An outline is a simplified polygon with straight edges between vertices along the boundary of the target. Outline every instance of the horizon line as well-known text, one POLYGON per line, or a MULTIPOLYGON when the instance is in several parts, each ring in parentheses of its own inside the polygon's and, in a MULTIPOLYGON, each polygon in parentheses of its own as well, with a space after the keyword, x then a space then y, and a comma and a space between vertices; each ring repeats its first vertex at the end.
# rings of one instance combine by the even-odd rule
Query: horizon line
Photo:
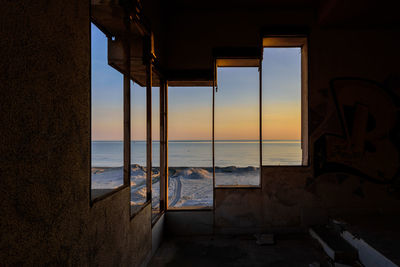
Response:
MULTIPOLYGON (((212 139, 171 139, 167 141, 170 142, 176 142, 195 141, 212 141, 212 139)), ((217 141, 261 141, 258 139, 220 139, 218 140, 214 140, 217 141)), ((262 139, 262 141, 301 141, 301 139, 262 139)), ((123 142, 123 140, 102 140, 98 139, 100 140, 90 140, 93 142, 123 142)), ((131 140, 131 142, 145 142, 148 140, 143 139, 139 139, 141 140, 131 140)), ((151 141, 161 141, 158 139, 154 139, 151 141)))

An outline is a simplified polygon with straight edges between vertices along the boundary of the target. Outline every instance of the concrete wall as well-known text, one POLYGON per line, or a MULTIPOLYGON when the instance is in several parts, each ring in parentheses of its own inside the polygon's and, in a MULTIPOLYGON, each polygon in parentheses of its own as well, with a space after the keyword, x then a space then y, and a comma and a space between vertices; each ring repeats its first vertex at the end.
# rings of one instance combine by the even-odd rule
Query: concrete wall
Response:
MULTIPOLYGON (((72 0, 64 2, 40 1, 28 2, 4 2, 0 11, 0 59, 0 122, 0 177, 0 262, 5 265, 139 265, 151 252, 151 206, 147 207, 130 220, 128 187, 91 206, 89 196, 90 166, 90 87, 89 2, 72 0)), ((263 167, 262 189, 216 189, 215 227, 223 231, 240 231, 297 228, 323 220, 330 216, 347 213, 391 213, 399 210, 399 167, 397 98, 400 94, 398 81, 400 56, 398 30, 323 29, 314 23, 313 10, 271 11, 259 10, 247 11, 229 10, 221 14, 215 11, 199 10, 193 13, 177 9, 169 17, 165 45, 167 53, 165 66, 171 69, 185 69, 211 68, 211 49, 216 46, 255 46, 260 43, 260 28, 281 24, 310 26, 309 98, 310 102, 310 167, 263 167), (351 143, 356 150, 346 150, 346 138, 337 110, 346 106, 345 128, 358 129, 354 119, 356 113, 367 118, 366 130, 357 132, 356 140, 364 140, 361 146, 351 143), (341 75, 368 79, 374 82, 355 79, 330 86, 330 82, 341 75), (339 104, 334 104, 331 90, 338 90, 339 104)), ((167 216, 166 220, 172 221, 180 216, 167 216)))
POLYGON ((213 220, 214 216, 214 212, 211 210, 197 210, 191 211, 179 210, 174 211, 166 211, 166 217, 165 223, 166 234, 170 236, 189 235, 209 235, 214 233, 214 222, 213 220))
POLYGON ((175 70, 188 69, 212 69, 212 51, 214 47, 244 47, 249 46, 256 47, 261 44, 261 31, 263 27, 273 25, 307 25, 311 23, 314 16, 314 11, 309 9, 299 10, 263 9, 254 8, 249 10, 238 8, 229 8, 216 10, 210 9, 198 8, 192 9, 178 6, 170 9, 171 14, 168 18, 167 23, 167 39, 165 44, 167 53, 167 69, 175 70))
POLYGON ((399 30, 391 25, 375 27, 348 27, 331 25, 327 27, 318 24, 316 12, 311 9, 286 10, 280 9, 197 8, 180 6, 171 9, 173 13, 168 20, 168 39, 166 43, 169 69, 209 69, 212 65, 212 48, 225 47, 261 46, 261 29, 274 29, 306 27, 309 32, 309 103, 310 167, 263 167, 262 189, 217 189, 215 193, 216 208, 215 213, 215 225, 218 231, 261 231, 265 229, 299 228, 343 214, 374 213, 392 213, 400 210, 400 132, 399 128, 400 72, 398 66, 400 55, 398 48, 400 44, 399 30))
POLYGON ((398 115, 400 88, 398 63, 400 59, 400 54, 397 48, 400 43, 397 30, 375 30, 355 29, 349 30, 311 28, 309 43, 309 104, 310 158, 310 167, 263 167, 262 189, 216 189, 216 227, 221 230, 254 229, 266 229, 288 227, 301 227, 320 222, 329 217, 351 214, 388 214, 398 212, 400 207, 400 183, 399 174, 400 160, 398 115), (360 110, 364 110, 365 115, 356 115, 360 110), (348 76, 353 78, 340 79, 348 76), (365 118, 365 125, 361 124, 365 118))
POLYGON ((151 252, 151 206, 147 206, 141 213, 130 219, 129 188, 124 189, 90 207, 89 193, 90 169, 90 66, 89 1, 67 1, 4 1, 0 10, 0 59, 0 122, 0 177, 0 266, 64 265, 83 266, 93 265, 106 266, 138 266, 151 252))

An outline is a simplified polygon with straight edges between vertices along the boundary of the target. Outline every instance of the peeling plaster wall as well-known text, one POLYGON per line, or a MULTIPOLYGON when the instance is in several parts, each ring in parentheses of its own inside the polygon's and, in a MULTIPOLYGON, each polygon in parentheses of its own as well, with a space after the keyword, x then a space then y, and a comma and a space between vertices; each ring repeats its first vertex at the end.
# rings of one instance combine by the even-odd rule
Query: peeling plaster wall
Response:
POLYGON ((39 266, 43 265, 98 266, 133 266, 141 264, 151 252, 151 208, 149 204, 143 211, 130 220, 129 188, 124 189, 90 207, 89 191, 90 173, 90 85, 89 1, 4 1, 0 10, 0 59, 0 120, 2 125, 0 131, 0 266, 39 266))

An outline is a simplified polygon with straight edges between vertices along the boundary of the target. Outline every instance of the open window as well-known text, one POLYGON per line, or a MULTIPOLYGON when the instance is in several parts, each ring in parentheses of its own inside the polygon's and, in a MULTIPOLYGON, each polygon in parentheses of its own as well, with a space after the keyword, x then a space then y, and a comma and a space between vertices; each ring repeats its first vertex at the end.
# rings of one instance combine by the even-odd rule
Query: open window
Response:
POLYGON ((188 87, 170 86, 168 89, 168 164, 169 168, 168 204, 168 209, 200 209, 213 207, 213 179, 212 156, 212 87, 188 87))
POLYGON ((247 187, 260 186, 261 166, 260 118, 261 114, 260 99, 261 95, 260 80, 260 56, 257 50, 253 57, 229 57, 221 58, 217 57, 216 62, 216 87, 214 93, 215 98, 214 111, 214 163, 215 187, 247 187))
POLYGON ((152 32, 144 22, 140 1, 133 5, 125 3, 107 3, 100 1, 91 1, 91 19, 106 36, 98 37, 100 31, 92 25, 92 52, 100 47, 101 53, 92 57, 92 130, 93 135, 92 152, 92 198, 96 198, 99 194, 116 192, 115 187, 121 189, 130 185, 131 200, 131 217, 135 216, 141 209, 151 203, 154 223, 165 207, 165 169, 165 142, 161 146, 160 137, 165 141, 166 135, 164 129, 160 126, 165 120, 165 116, 161 117, 161 103, 166 103, 160 93, 161 79, 161 72, 157 68, 158 64, 154 49, 154 40, 152 32), (100 67, 110 69, 106 71, 97 71, 100 67), (119 92, 116 88, 119 80, 119 92))
POLYGON ((131 171, 130 175, 131 191, 131 205, 133 212, 141 207, 146 201, 147 192, 146 181, 146 149, 147 145, 146 136, 146 88, 132 82, 131 91, 131 171))
POLYGON ((108 64, 108 45, 109 39, 95 24, 91 23, 91 134, 92 138, 91 143, 91 190, 92 200, 113 191, 124 184, 123 168, 124 164, 123 133, 123 75, 108 64))
POLYGON ((262 150, 262 164, 275 166, 308 165, 308 108, 307 85, 307 41, 306 37, 292 36, 276 37, 264 37, 263 42, 262 83, 262 137, 263 141, 262 150))
POLYGON ((161 171, 160 164, 161 160, 160 153, 160 103, 160 76, 153 67, 152 78, 152 90, 151 94, 152 118, 151 122, 152 124, 152 168, 151 172, 152 186, 151 185, 152 191, 152 216, 153 220, 158 216, 162 209, 160 204, 161 188, 161 171))

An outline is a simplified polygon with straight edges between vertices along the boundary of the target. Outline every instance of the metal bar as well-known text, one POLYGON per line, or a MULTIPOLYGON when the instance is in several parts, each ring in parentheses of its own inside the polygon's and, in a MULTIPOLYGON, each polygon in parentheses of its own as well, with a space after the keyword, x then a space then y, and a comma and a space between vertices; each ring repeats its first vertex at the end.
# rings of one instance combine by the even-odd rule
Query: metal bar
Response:
POLYGON ((168 81, 165 81, 164 108, 165 115, 164 118, 165 118, 165 122, 164 129, 165 129, 164 133, 165 137, 164 136, 165 144, 165 150, 164 148, 165 156, 165 185, 164 189, 165 201, 165 209, 168 209, 168 201, 169 203, 168 196, 168 192, 169 192, 168 188, 169 184, 168 167, 168 81))
POLYGON ((165 104, 165 81, 161 79, 160 84, 160 109, 159 107, 160 113, 160 166, 160 211, 164 210, 165 209, 164 204, 165 206, 165 182, 166 178, 165 173, 165 104))
POLYGON ((147 161, 146 168, 147 169, 146 184, 147 192, 146 197, 147 201, 152 201, 152 63, 150 58, 146 65, 146 138, 147 142, 146 163, 147 161))
POLYGON ((130 133, 131 129, 130 124, 130 110, 131 106, 130 99, 130 82, 129 75, 124 74, 124 132, 123 136, 124 144, 123 148, 124 152, 124 185, 129 184, 130 176, 130 171, 131 153, 130 148, 131 138, 130 133))
MULTIPOLYGON (((213 72, 214 73, 213 80, 213 85, 212 92, 213 90, 212 97, 212 157, 213 177, 213 205, 214 215, 213 217, 215 218, 215 172, 215 97, 216 81, 215 81, 217 73, 216 75, 216 71, 217 71, 215 60, 214 59, 214 63, 213 72)), ((214 226, 215 224, 215 219, 214 220, 214 226)))
POLYGON ((125 65, 125 69, 123 85, 124 91, 123 95, 124 101, 124 116, 123 114, 124 120, 123 142, 124 158, 124 185, 130 185, 130 174, 131 170, 130 166, 131 162, 131 118, 130 113, 131 115, 131 104, 130 100, 131 96, 130 79, 130 71, 131 67, 130 58, 130 42, 129 38, 130 32, 130 22, 127 18, 125 22, 126 28, 126 39, 123 41, 124 45, 125 65))
POLYGON ((262 183, 261 184, 262 178, 262 145, 263 141, 262 126, 262 59, 260 59, 259 72, 259 140, 260 138, 259 150, 260 156, 259 154, 260 160, 260 186, 262 183))
POLYGON ((308 102, 309 97, 308 92, 308 40, 304 37, 304 42, 301 48, 301 137, 302 159, 302 165, 309 165, 309 143, 308 122, 308 109, 309 111, 308 102))

